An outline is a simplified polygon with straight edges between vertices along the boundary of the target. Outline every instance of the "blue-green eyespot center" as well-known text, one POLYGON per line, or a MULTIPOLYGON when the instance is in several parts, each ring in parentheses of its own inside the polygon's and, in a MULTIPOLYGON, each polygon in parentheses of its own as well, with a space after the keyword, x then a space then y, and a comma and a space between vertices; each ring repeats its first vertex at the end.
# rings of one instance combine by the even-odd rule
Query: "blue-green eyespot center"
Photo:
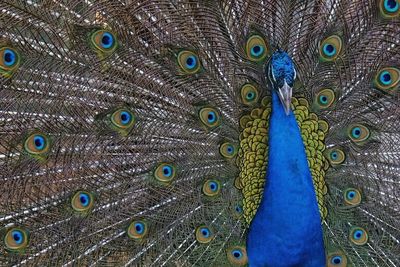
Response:
POLYGON ((242 252, 239 250, 233 250, 232 253, 233 257, 237 259, 241 259, 243 256, 242 252))
POLYGON ((144 231, 145 227, 143 223, 141 222, 136 222, 135 225, 135 229, 138 234, 142 234, 144 231))
POLYGON ((264 51, 264 48, 262 46, 258 45, 254 45, 251 49, 251 54, 256 57, 258 57, 262 55, 264 51))
POLYGON ((208 228, 201 228, 201 230, 200 230, 203 236, 205 237, 209 237, 210 236, 210 232, 208 228))
POLYGON ((83 207, 87 207, 89 205, 90 201, 90 196, 86 193, 80 193, 79 195, 79 199, 83 207))
POLYGON ((246 99, 251 101, 252 100, 254 99, 255 95, 255 93, 253 92, 248 92, 246 96, 246 99))
POLYGON ((349 191, 347 195, 348 199, 353 199, 355 197, 356 193, 353 191, 349 191))
POLYGON ((209 111, 207 117, 209 123, 211 124, 215 122, 216 120, 216 113, 213 111, 209 111))
POLYGON ((170 166, 163 166, 162 170, 164 175, 164 176, 169 177, 172 175, 172 167, 170 166))
POLYGON ((379 79, 380 77, 380 82, 385 85, 390 85, 392 81, 391 76, 391 75, 388 71, 384 71, 380 74, 379 79))
POLYGON ((236 212, 241 213, 243 212, 243 210, 241 206, 237 205, 236 206, 235 208, 236 212))
POLYGON ((332 257, 331 262, 333 264, 337 265, 341 263, 342 261, 342 257, 338 256, 334 256, 336 257, 332 257))
POLYGON ((188 69, 192 69, 196 67, 197 61, 196 57, 194 56, 189 56, 186 60, 186 66, 188 69))
POLYGON ((46 142, 44 137, 40 135, 35 135, 34 138, 34 144, 36 149, 39 150, 43 150, 45 146, 46 142))
POLYGON ((384 0, 384 6, 387 12, 394 13, 398 11, 399 9, 399 3, 395 0, 384 0))
POLYGON ((3 60, 4 60, 6 66, 8 67, 12 67, 17 61, 17 56, 15 52, 13 50, 9 49, 5 49, 3 56, 3 60))
POLYGON ((114 38, 112 34, 108 32, 104 32, 101 38, 101 43, 103 47, 103 48, 107 49, 111 48, 114 44, 114 38))
POLYGON ((332 57, 333 56, 336 54, 336 49, 333 45, 328 43, 329 44, 325 44, 323 48, 323 50, 326 56, 332 57))
POLYGON ((123 124, 125 125, 129 124, 132 118, 131 114, 125 111, 122 111, 120 116, 121 118, 122 125, 123 124))
POLYGON ((361 130, 360 127, 354 127, 352 130, 352 136, 355 138, 360 138, 361 134, 361 130))
POLYGON ((356 230, 353 235, 354 239, 358 240, 362 238, 361 237, 363 236, 363 231, 360 230, 356 230))
POLYGON ((326 105, 328 103, 328 99, 327 96, 323 95, 322 94, 319 98, 319 99, 321 103, 321 104, 326 105))
POLYGON ((13 230, 11 233, 12 237, 14 240, 16 244, 21 244, 23 241, 24 236, 22 232, 19 230, 13 230))

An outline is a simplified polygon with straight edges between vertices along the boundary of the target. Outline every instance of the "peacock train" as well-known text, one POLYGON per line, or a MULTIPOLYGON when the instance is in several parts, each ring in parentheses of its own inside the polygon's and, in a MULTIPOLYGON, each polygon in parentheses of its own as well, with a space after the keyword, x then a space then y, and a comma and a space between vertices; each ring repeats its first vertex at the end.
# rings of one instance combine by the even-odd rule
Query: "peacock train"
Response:
POLYGON ((400 267, 400 3, 396 0, 125 0, 1 0, 0 8, 0 266, 155 266, 346 267, 400 267))

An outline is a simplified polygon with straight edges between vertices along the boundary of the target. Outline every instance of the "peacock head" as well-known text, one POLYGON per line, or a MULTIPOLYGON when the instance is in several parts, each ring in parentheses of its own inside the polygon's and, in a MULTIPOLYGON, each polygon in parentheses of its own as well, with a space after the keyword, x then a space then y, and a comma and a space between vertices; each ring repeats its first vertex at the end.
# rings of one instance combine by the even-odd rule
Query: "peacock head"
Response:
POLYGON ((274 52, 268 63, 266 71, 268 75, 269 80, 272 86, 272 90, 276 90, 283 106, 285 110, 286 115, 289 115, 292 93, 293 84, 296 77, 296 71, 293 62, 291 58, 287 53, 280 49, 274 52))

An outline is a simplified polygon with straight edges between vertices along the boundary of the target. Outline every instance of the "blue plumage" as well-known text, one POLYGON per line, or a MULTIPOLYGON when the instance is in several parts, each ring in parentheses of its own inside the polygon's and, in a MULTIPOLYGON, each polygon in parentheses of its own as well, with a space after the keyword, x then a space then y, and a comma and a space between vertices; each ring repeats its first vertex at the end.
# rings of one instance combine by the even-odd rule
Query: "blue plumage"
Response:
MULTIPOLYGON (((263 197, 259 208, 250 226, 247 245, 250 266, 325 266, 325 255, 320 217, 313 184, 301 135, 296 120, 292 111, 287 116, 275 89, 272 89, 272 112, 270 120, 269 137, 269 160, 263 197)), ((273 75, 277 80, 271 82, 276 86, 283 84, 283 80, 290 80, 293 85, 294 75, 294 66, 286 53, 276 52, 272 57, 272 61, 270 65, 277 72, 273 75)))

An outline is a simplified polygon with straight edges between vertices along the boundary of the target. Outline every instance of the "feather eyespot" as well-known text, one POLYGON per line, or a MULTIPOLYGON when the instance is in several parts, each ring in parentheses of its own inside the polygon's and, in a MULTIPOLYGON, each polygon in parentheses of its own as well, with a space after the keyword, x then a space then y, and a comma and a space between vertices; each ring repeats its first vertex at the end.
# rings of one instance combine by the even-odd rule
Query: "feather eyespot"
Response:
POLYGON ((17 51, 14 49, 10 47, 1 47, 0 50, 0 74, 2 74, 7 77, 13 73, 19 66, 20 62, 20 57, 17 51))
POLYGON ((203 244, 211 242, 214 237, 214 235, 210 228, 206 226, 202 225, 204 226, 201 226, 197 227, 195 235, 198 242, 203 244))
POLYGON ((99 30, 92 33, 91 38, 92 43, 97 50, 103 52, 108 53, 112 52, 116 49, 117 43, 116 39, 114 35, 114 34, 109 31, 103 30, 99 30))
POLYGON ((220 113, 215 109, 210 107, 201 108, 198 115, 200 119, 200 120, 203 124, 209 128, 214 128, 220 125, 221 121, 220 117, 220 113))
POLYGON ((234 246, 227 249, 227 257, 229 262, 235 266, 242 266, 246 265, 248 261, 246 249, 244 247, 240 246, 234 246))
POLYGON ((219 181, 215 180, 208 180, 203 184, 202 191, 206 196, 210 196, 211 197, 216 196, 220 193, 221 187, 219 181))
POLYGON ((135 122, 135 118, 132 112, 127 109, 123 108, 115 111, 111 116, 111 121, 115 127, 122 129, 127 129, 132 127, 135 122))
POLYGON ((346 267, 347 265, 347 257, 345 256, 343 252, 339 251, 338 252, 330 253, 327 258, 327 267, 346 267))
POLYGON ((29 243, 29 235, 27 231, 19 227, 15 227, 8 229, 6 233, 4 238, 4 242, 6 246, 6 248, 12 251, 23 249, 27 247, 29 243))
POLYGON ((182 71, 187 74, 194 74, 200 71, 201 67, 201 64, 198 57, 194 52, 186 50, 179 52, 177 58, 178 64, 182 71))
POLYGON ((130 223, 127 230, 127 235, 131 238, 135 240, 141 240, 147 235, 148 231, 148 227, 147 223, 143 221, 138 220, 130 223))
POLYGON ((241 91, 241 96, 242 102, 246 105, 252 105, 256 103, 257 103, 259 96, 258 89, 257 91, 256 87, 251 84, 246 84, 242 86, 241 91))
POLYGON ((370 135, 370 131, 369 130, 366 126, 359 124, 355 124, 351 126, 350 125, 348 135, 352 142, 359 143, 368 139, 370 135))
POLYGON ((397 17, 400 13, 400 4, 398 0, 380 0, 380 2, 379 6, 381 15, 385 18, 393 18, 397 17))
POLYGON ((264 60, 269 52, 265 41, 264 38, 259 35, 253 35, 251 36, 250 36, 246 43, 246 54, 249 60, 253 61, 254 62, 259 62, 264 60))
POLYGON ((360 191, 354 188, 349 188, 344 191, 344 200, 346 205, 352 206, 356 206, 360 204, 362 199, 360 191))
POLYGON ((172 181, 175 177, 176 175, 176 171, 175 167, 171 164, 166 163, 163 163, 159 164, 154 173, 154 177, 159 181, 164 183, 168 183, 172 181))
POLYGON ((227 142, 222 144, 221 143, 220 150, 220 154, 224 157, 230 159, 236 156, 237 152, 237 150, 236 146, 231 143, 227 142))
POLYGON ((333 165, 337 165, 342 163, 345 161, 346 157, 344 153, 341 149, 337 148, 333 148, 335 149, 327 150, 328 159, 332 166, 333 165))
POLYGON ((86 191, 77 191, 72 197, 71 201, 71 205, 74 210, 78 212, 86 212, 90 210, 93 207, 94 203, 94 198, 92 194, 86 191))
POLYGON ((319 50, 320 57, 321 61, 333 61, 337 59, 337 58, 340 54, 342 50, 342 40, 339 36, 335 35, 333 35, 326 38, 320 43, 319 50))
POLYGON ((335 99, 335 94, 333 90, 329 89, 324 89, 317 93, 316 95, 316 102, 319 108, 324 109, 329 107, 334 103, 335 99))
POLYGON ((395 88, 399 85, 400 81, 400 71, 398 68, 392 67, 386 67, 379 70, 374 79, 374 84, 378 89, 385 90, 390 90, 395 88))
POLYGON ((243 212, 243 208, 240 204, 236 204, 238 205, 235 205, 235 212, 239 214, 242 214, 243 212))
POLYGON ((231 205, 232 215, 234 218, 239 219, 243 218, 243 205, 240 203, 234 203, 231 205))
POLYGON ((49 139, 44 134, 40 133, 33 133, 26 138, 24 144, 24 148, 26 152, 32 155, 37 156, 41 156, 45 154, 49 151, 50 144, 49 143, 49 139))
POLYGON ((364 229, 360 227, 352 227, 350 231, 349 237, 350 241, 356 245, 363 245, 367 243, 368 241, 368 235, 365 229, 364 229))

